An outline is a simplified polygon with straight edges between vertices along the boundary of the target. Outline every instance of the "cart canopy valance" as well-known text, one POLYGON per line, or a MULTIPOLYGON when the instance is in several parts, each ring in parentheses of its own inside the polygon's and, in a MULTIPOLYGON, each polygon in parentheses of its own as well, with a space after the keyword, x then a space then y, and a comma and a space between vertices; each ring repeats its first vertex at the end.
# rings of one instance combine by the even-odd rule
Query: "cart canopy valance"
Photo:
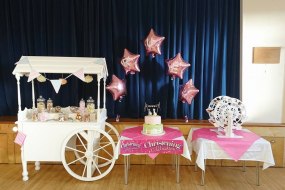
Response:
POLYGON ((20 60, 16 64, 16 66, 12 73, 15 75, 18 74, 22 75, 29 74, 33 69, 40 73, 73 73, 82 68, 85 74, 96 74, 106 78, 108 76, 108 72, 105 58, 101 58, 79 57, 63 57, 43 56, 22 56, 20 60))

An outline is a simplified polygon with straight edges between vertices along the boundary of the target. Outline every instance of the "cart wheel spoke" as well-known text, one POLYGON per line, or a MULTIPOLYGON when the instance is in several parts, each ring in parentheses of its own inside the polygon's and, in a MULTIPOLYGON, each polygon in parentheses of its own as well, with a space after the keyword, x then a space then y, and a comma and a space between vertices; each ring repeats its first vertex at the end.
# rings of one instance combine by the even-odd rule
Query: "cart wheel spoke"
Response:
POLYGON ((110 156, 112 157, 112 156, 107 150, 103 148, 102 150, 110 156))
POLYGON ((87 167, 87 163, 84 164, 83 174, 82 172, 82 176, 83 178, 87 167))
POLYGON ((76 145, 78 147, 86 147, 88 145, 84 144, 82 145, 80 144, 76 145))
POLYGON ((86 156, 85 155, 71 162, 67 163, 67 165, 73 164, 74 163, 81 159, 82 159, 86 156))
MULTIPOLYGON (((109 133, 113 130, 111 129, 109 129, 110 130, 106 131, 107 134, 111 134, 109 133)), ((104 137, 106 136, 102 136, 100 139, 100 142, 104 137)))
MULTIPOLYGON (((113 160, 111 159, 109 159, 96 155, 93 156, 96 157, 110 162, 113 160)), ((113 157, 112 156, 112 158, 113 158, 113 157)))
POLYGON ((95 166, 95 167, 101 176, 102 173, 98 167, 96 163, 95 162, 93 166, 95 166))
MULTIPOLYGON (((100 142, 100 146, 101 145, 109 144, 109 142, 100 142)), ((115 141, 114 140, 114 142, 115 142, 115 141)))
POLYGON ((84 154, 84 152, 71 147, 66 146, 66 148, 67 148, 74 151, 79 152, 84 154))
POLYGON ((82 131, 78 133, 87 141, 88 140, 88 136, 86 131, 82 131))
POLYGON ((112 132, 114 137, 113 140, 115 143, 116 146, 118 142, 120 137, 118 132, 116 128, 112 125, 110 123, 106 122, 105 124, 105 128, 106 132, 109 127, 109 129, 107 133, 110 134, 112 132))
POLYGON ((85 145, 82 141, 81 137, 76 133, 76 135, 85 149, 86 150, 87 149, 85 145))
POLYGON ((106 133, 111 134, 109 133, 113 130, 111 129, 109 129, 106 133))
POLYGON ((97 149, 92 152, 96 152, 104 148, 105 147, 109 146, 110 145, 112 144, 110 143, 109 143, 105 145, 101 147, 101 146, 97 149))

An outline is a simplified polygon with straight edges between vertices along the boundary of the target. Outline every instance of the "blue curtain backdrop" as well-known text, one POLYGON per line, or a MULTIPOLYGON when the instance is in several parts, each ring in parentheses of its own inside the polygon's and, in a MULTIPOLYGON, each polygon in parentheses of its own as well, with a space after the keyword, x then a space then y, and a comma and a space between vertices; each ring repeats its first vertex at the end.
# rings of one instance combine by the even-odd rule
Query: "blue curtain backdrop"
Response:
MULTIPOLYGON (((109 84, 112 73, 127 81, 127 94, 121 102, 113 101, 111 94, 107 91, 107 107, 109 117, 115 117, 117 113, 123 117, 139 118, 145 115, 143 110, 145 102, 152 104, 160 102, 161 106, 160 114, 165 118, 182 118, 186 115, 191 119, 207 119, 208 115, 205 110, 212 98, 221 95, 226 95, 239 98, 240 68, 240 0, 102 0, 1 0, 0 6, 0 115, 17 115, 17 91, 15 77, 11 74, 17 62, 22 55, 39 56, 68 56, 91 57, 105 57, 107 62, 110 76, 107 81, 109 84), (192 65, 184 72, 183 79, 171 80, 167 73, 167 67, 165 60, 173 57, 180 52, 185 61, 192 65), (162 53, 153 59, 146 54, 143 42, 152 27, 158 35, 166 37, 161 47, 162 53), (123 55, 124 47, 136 54, 141 54, 139 64, 141 72, 134 75, 125 75, 122 66, 118 63, 123 55), (190 79, 193 79, 195 85, 200 91, 194 99, 191 105, 183 104, 179 99, 179 87, 190 79)), ((87 84, 81 82, 75 77, 70 77, 66 86, 62 86, 59 93, 55 93, 50 83, 39 83, 35 80, 36 88, 36 96, 41 94, 46 98, 53 98, 57 106, 77 105, 82 97, 86 99, 90 96, 96 97, 96 83, 87 84)), ((28 78, 24 77, 21 81, 22 107, 31 107, 31 84, 26 82, 28 78)), ((50 75, 47 77, 57 79, 63 75, 50 75)))

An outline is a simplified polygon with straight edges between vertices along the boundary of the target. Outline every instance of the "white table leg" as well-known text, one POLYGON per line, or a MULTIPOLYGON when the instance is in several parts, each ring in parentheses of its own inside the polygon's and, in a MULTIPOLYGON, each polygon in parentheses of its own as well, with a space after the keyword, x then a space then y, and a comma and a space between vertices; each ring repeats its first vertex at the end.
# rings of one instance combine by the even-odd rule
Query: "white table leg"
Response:
POLYGON ((128 170, 130 170, 130 169, 131 163, 130 165, 131 161, 131 155, 128 155, 128 170))
POLYGON ((202 170, 201 183, 202 186, 206 185, 205 184, 205 178, 206 164, 206 158, 204 161, 204 166, 205 170, 202 170))
POLYGON ((197 172, 197 159, 198 155, 196 154, 195 166, 194 171, 197 172))
POLYGON ((243 164, 242 168, 243 166, 242 171, 245 172, 246 170, 246 168, 245 163, 247 162, 243 161, 242 160, 243 164))
POLYGON ((203 169, 202 172, 201 185, 204 186, 205 184, 205 171, 203 169))
POLYGON ((175 163, 176 167, 176 183, 179 183, 180 181, 180 156, 181 155, 177 154, 175 156, 176 159, 175 160, 176 165, 175 163))
POLYGON ((38 170, 36 171, 40 170, 40 163, 41 162, 37 161, 35 163, 35 170, 38 170))
POLYGON ((173 153, 172 156, 172 169, 176 169, 176 157, 173 153))
POLYGON ((259 161, 257 161, 256 166, 256 185, 259 186, 260 185, 259 174, 259 167, 260 169, 259 165, 259 161))
POLYGON ((21 152, 22 166, 23 170, 22 174, 23 178, 23 181, 27 181, 29 179, 28 175, 27 166, 27 162, 24 158, 23 146, 22 148, 21 146, 21 152))
POLYGON ((124 173, 125 177, 124 175, 125 179, 125 185, 129 184, 128 183, 128 177, 129 163, 129 155, 124 155, 124 173))

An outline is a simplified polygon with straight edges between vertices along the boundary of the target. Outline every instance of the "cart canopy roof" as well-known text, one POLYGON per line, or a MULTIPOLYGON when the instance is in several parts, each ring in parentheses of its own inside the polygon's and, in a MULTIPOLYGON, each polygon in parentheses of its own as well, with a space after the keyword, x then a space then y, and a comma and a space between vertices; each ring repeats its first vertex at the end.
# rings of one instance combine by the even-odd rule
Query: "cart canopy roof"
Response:
POLYGON ((105 58, 77 57, 64 57, 42 56, 22 56, 16 64, 16 66, 12 73, 15 75, 18 74, 22 75, 29 74, 32 70, 32 69, 40 73, 72 73, 77 71, 83 68, 84 74, 96 74, 106 78, 108 76, 108 72, 106 63, 105 58))

